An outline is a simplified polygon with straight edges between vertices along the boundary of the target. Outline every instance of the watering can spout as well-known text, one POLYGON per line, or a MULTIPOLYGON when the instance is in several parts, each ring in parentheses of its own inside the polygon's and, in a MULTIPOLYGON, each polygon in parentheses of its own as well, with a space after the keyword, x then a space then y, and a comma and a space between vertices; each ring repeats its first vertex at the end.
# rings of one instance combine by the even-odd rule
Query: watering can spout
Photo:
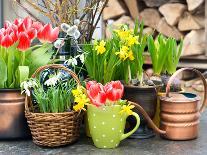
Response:
POLYGON ((146 112, 139 104, 129 101, 128 102, 132 105, 134 105, 137 109, 144 117, 147 121, 152 129, 157 133, 162 134, 166 134, 166 131, 159 129, 154 123, 146 112))

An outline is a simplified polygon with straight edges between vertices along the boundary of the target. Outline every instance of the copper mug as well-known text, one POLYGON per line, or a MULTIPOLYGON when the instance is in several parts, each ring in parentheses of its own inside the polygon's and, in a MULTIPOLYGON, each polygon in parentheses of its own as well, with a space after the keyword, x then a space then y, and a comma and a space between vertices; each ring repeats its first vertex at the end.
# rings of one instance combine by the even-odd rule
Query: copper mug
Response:
POLYGON ((166 96, 162 97, 160 97, 161 103, 160 101, 161 106, 160 113, 161 122, 160 123, 160 129, 155 125, 148 115, 141 106, 133 102, 128 101, 134 105, 141 112, 152 128, 156 132, 162 135, 161 136, 161 137, 172 140, 189 140, 197 138, 198 134, 199 124, 199 118, 201 113, 204 109, 205 105, 207 101, 207 85, 205 79, 201 73, 198 70, 190 68, 183 68, 178 70, 170 77, 166 89, 166 96), (185 70, 192 71, 196 73, 202 80, 204 85, 205 94, 204 95, 204 99, 202 104, 199 109, 199 107, 200 97, 195 94, 191 93, 171 93, 170 95, 170 86, 174 79, 177 75, 185 70))

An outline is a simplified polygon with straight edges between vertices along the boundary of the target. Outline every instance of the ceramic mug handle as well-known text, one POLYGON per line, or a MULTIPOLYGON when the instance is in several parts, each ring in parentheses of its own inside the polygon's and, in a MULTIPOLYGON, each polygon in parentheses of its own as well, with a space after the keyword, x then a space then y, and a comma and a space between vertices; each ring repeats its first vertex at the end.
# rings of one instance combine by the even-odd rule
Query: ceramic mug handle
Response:
POLYGON ((134 133, 138 128, 140 124, 140 118, 138 114, 134 112, 132 114, 136 119, 137 122, 135 127, 134 128, 134 129, 129 132, 125 134, 122 134, 121 139, 119 140, 124 140, 125 139, 134 133))

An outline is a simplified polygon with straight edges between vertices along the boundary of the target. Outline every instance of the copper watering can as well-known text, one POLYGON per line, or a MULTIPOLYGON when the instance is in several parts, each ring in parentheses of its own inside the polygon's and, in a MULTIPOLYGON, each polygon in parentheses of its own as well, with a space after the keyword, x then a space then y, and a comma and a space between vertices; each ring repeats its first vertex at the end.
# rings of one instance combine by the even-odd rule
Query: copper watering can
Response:
POLYGON ((159 103, 161 104, 160 108, 160 116, 161 120, 160 125, 160 129, 155 125, 148 115, 141 106, 135 103, 129 101, 129 103, 133 104, 143 115, 148 122, 152 129, 156 132, 160 134, 164 138, 172 140, 188 140, 197 138, 198 134, 199 119, 200 115, 204 109, 205 105, 207 101, 207 84, 204 77, 203 76, 198 70, 190 68, 183 68, 178 70, 170 77, 166 89, 166 96, 160 98, 161 102, 159 103), (170 95, 170 87, 175 77, 180 73, 187 70, 195 72, 202 80, 204 85, 205 94, 204 95, 204 99, 202 104, 199 108, 200 98, 200 97, 195 94, 191 93, 171 93, 170 95))

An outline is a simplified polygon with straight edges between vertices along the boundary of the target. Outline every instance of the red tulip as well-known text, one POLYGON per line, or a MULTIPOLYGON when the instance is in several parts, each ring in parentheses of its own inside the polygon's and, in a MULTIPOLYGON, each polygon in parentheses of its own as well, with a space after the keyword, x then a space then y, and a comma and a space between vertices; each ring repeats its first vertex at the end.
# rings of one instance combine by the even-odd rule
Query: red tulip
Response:
POLYGON ((5 21, 4 23, 4 27, 6 30, 9 26, 10 28, 11 23, 9 21, 5 21))
POLYGON ((18 31, 19 33, 22 32, 26 31, 26 28, 23 22, 18 26, 18 31))
POLYGON ((33 28, 31 28, 31 29, 27 31, 28 36, 30 40, 33 40, 37 35, 37 30, 33 28))
POLYGON ((57 27, 53 29, 51 25, 52 24, 47 24, 42 28, 41 32, 40 30, 37 36, 38 38, 41 42, 47 42, 51 43, 55 41, 57 39, 59 32, 59 28, 57 27))
POLYGON ((31 41, 29 37, 26 32, 21 32, 19 35, 19 43, 17 47, 18 49, 22 51, 26 51, 30 46, 31 45, 31 41))
POLYGON ((0 32, 0 46, 1 44, 1 40, 2 40, 4 36, 3 33, 0 32))
POLYGON ((108 100, 113 102, 116 101, 120 100, 122 98, 124 90, 124 86, 122 85, 120 81, 111 81, 111 82, 106 84, 104 87, 105 93, 106 91, 107 98, 108 100))
POLYGON ((22 22, 24 25, 26 29, 27 30, 31 28, 33 23, 32 19, 29 17, 25 17, 27 18, 24 18, 22 22))
POLYGON ((18 26, 20 24, 21 20, 20 21, 17 17, 13 22, 14 25, 18 26))
POLYGON ((91 85, 98 83, 95 81, 90 81, 86 83, 86 89, 89 89, 91 85))
POLYGON ((43 30, 43 26, 42 23, 38 22, 33 22, 32 27, 33 28, 37 30, 38 33, 42 28, 43 30))
POLYGON ((1 45, 4 47, 8 48, 9 47, 14 43, 11 36, 8 34, 6 34, 6 35, 2 37, 1 41, 1 45))
POLYGON ((90 85, 90 86, 87 90, 87 94, 92 104, 97 105, 95 106, 100 106, 105 104, 106 102, 106 93, 104 91, 103 85, 102 85, 99 83, 93 83, 92 85, 92 82, 87 82, 89 83, 88 86, 90 85))

